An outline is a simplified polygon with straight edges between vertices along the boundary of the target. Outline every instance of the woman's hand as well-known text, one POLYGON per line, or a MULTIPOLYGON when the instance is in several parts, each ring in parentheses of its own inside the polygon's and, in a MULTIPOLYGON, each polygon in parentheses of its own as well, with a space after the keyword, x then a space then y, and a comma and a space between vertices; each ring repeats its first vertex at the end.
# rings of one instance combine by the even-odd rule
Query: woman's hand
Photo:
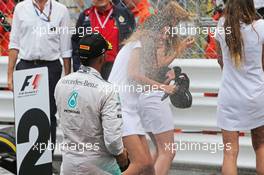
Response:
POLYGON ((174 80, 176 76, 174 71, 172 68, 171 70, 167 72, 166 77, 168 81, 174 80))
POLYGON ((178 89, 176 85, 162 85, 161 89, 165 92, 165 93, 170 95, 175 93, 177 90, 178 89))
POLYGON ((190 48, 195 42, 195 38, 193 37, 189 37, 185 38, 182 42, 181 40, 180 46, 182 46, 182 49, 190 48))

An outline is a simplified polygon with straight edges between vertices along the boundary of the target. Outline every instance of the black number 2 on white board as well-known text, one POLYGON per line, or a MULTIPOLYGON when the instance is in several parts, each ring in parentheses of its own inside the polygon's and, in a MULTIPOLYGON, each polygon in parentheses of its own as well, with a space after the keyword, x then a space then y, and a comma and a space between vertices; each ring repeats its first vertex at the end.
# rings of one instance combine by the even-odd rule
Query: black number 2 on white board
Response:
MULTIPOLYGON (((38 133, 39 131, 38 137, 34 145, 38 145, 42 144, 46 145, 46 149, 47 148, 49 137, 50 139, 50 126, 48 118, 46 114, 40 109, 34 108, 36 109, 31 109, 24 113, 19 123, 17 133, 17 144, 27 143, 29 142, 29 138, 30 130, 32 126, 36 126, 38 129, 38 133)), ((40 151, 39 149, 35 149, 33 145, 26 155, 21 163, 20 169, 19 170, 18 175, 51 175, 52 171, 52 162, 48 163, 39 165, 35 165, 42 155, 46 150, 40 151)))

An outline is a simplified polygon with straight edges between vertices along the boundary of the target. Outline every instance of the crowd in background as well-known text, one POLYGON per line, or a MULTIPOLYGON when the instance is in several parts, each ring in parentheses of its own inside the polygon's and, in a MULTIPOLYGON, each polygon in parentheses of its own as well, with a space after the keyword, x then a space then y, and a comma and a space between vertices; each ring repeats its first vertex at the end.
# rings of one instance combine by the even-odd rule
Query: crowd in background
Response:
MULTIPOLYGON (((161 4, 166 0, 113 0, 114 5, 115 4, 120 4, 123 6, 128 7, 129 10, 134 14, 136 22, 140 24, 142 24, 145 19, 156 12, 157 12, 157 6, 158 8, 160 3, 161 4)), ((91 0, 56 0, 65 5, 66 5, 71 15, 71 26, 75 26, 76 21, 78 18, 80 13, 91 6, 91 0)), ((11 24, 12 15, 14 7, 16 3, 21 1, 23 0, 0 0, 0 9, 6 17, 7 21, 11 24)), ((0 25, 0 47, 1 45, 0 54, 2 56, 7 56, 8 54, 8 45, 9 31, 6 31, 3 26, 0 25)), ((206 0, 205 3, 211 4, 208 8, 213 8, 213 4, 220 4, 222 0, 206 0)), ((206 49, 210 50, 210 46, 206 47, 207 46, 203 46, 205 51, 204 56, 208 56, 206 49)), ((176 0, 182 5, 189 1, 187 0, 176 0)), ((256 7, 261 9, 261 4, 256 7)))
MULTIPOLYGON (((152 8, 150 2, 147 1, 149 0, 138 0, 134 2, 129 0, 124 0, 124 2, 120 0, 113 0, 113 3, 125 7, 127 6, 135 16, 135 20, 139 23, 143 23, 144 20, 152 14, 154 13, 154 8, 152 8)), ((76 20, 81 12, 91 6, 91 0, 76 0, 78 1, 70 0, 59 0, 60 3, 65 4, 68 8, 70 12, 72 19, 71 25, 75 25, 76 20)), ((5 17, 7 22, 10 24, 12 23, 12 16, 16 2, 17 3, 22 1, 8 0, 0 0, 0 11, 5 17)), ((5 29, 1 24, 0 26, 0 55, 3 56, 7 56, 8 54, 9 33, 10 31, 5 30, 5 29)), ((2 24, 2 19, 1 22, 2 24)))

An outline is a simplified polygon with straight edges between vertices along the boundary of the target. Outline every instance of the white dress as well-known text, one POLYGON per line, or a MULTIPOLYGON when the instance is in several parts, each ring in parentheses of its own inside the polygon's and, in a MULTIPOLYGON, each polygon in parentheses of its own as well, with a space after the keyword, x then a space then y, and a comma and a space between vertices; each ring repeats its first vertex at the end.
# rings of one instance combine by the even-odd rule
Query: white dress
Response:
POLYGON ((133 135, 145 135, 145 131, 141 123, 141 120, 139 115, 138 102, 139 97, 140 93, 137 92, 137 87, 129 82, 128 71, 129 63, 129 59, 132 59, 131 55, 133 50, 139 48, 141 48, 141 44, 138 40, 138 42, 131 42, 126 44, 119 52, 115 60, 112 70, 108 79, 109 82, 113 83, 116 87, 116 89, 119 93, 121 103, 123 123, 123 137, 133 135))
POLYGON ((138 106, 142 125, 146 132, 150 132, 154 134, 158 134, 169 131, 174 129, 174 125, 173 114, 170 107, 169 102, 169 98, 163 101, 161 101, 162 96, 163 98, 164 92, 162 91, 147 91, 140 94, 138 106))
POLYGON ((231 60, 229 50, 225 41, 225 35, 220 28, 224 23, 224 17, 219 22, 216 32, 216 40, 218 40, 221 46, 223 57, 223 61, 224 65, 221 85, 220 88, 218 100, 217 115, 217 125, 221 128, 230 131, 250 130, 264 125, 264 73, 262 67, 262 46, 264 43, 264 20, 259 20, 254 22, 253 25, 249 25, 241 24, 241 30, 244 42, 245 57, 243 57, 243 64, 240 69, 235 68, 231 60))

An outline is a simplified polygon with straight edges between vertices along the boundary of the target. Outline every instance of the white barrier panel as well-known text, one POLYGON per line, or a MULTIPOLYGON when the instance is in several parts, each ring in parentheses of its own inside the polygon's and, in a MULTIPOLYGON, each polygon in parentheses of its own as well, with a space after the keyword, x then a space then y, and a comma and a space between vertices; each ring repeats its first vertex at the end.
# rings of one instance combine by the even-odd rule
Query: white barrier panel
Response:
MULTIPOLYGON (((208 165, 217 165, 221 166, 223 158, 223 152, 221 148, 222 140, 221 135, 211 135, 191 134, 176 134, 175 139, 176 143, 181 141, 182 148, 179 148, 177 152, 175 157, 174 162, 179 163, 193 164, 208 165), (184 146, 184 144, 187 145, 189 146, 184 146)), ((240 143, 239 153, 238 160, 238 166, 245 168, 255 168, 255 154, 251 145, 251 139, 248 137, 241 137, 239 141, 240 143)))
MULTIPOLYGON (((0 90, 0 122, 14 122, 14 115, 13 98, 13 93, 10 91, 6 91, 0 90)), ((7 86, 7 73, 8 61, 8 57, 0 57, 0 88, 6 88, 7 86)))
POLYGON ((171 105, 172 110, 174 115, 174 123, 176 128, 179 128, 189 130, 199 130, 204 129, 211 130, 215 130, 216 126, 216 112, 217 98, 213 97, 204 97, 200 94, 192 94, 193 96, 193 103, 191 108, 183 109, 176 108, 171 105))
POLYGON ((190 88, 192 92, 218 92, 218 90, 220 86, 221 75, 221 71, 220 67, 215 59, 175 59, 175 61, 170 65, 173 66, 179 66, 182 68, 182 72, 187 73, 191 81, 190 84, 190 88))
POLYGON ((0 91, 0 122, 14 122, 14 114, 13 97, 13 93, 9 91, 0 91))
POLYGON ((0 88, 7 87, 7 73, 8 61, 8 57, 0 57, 0 88))

